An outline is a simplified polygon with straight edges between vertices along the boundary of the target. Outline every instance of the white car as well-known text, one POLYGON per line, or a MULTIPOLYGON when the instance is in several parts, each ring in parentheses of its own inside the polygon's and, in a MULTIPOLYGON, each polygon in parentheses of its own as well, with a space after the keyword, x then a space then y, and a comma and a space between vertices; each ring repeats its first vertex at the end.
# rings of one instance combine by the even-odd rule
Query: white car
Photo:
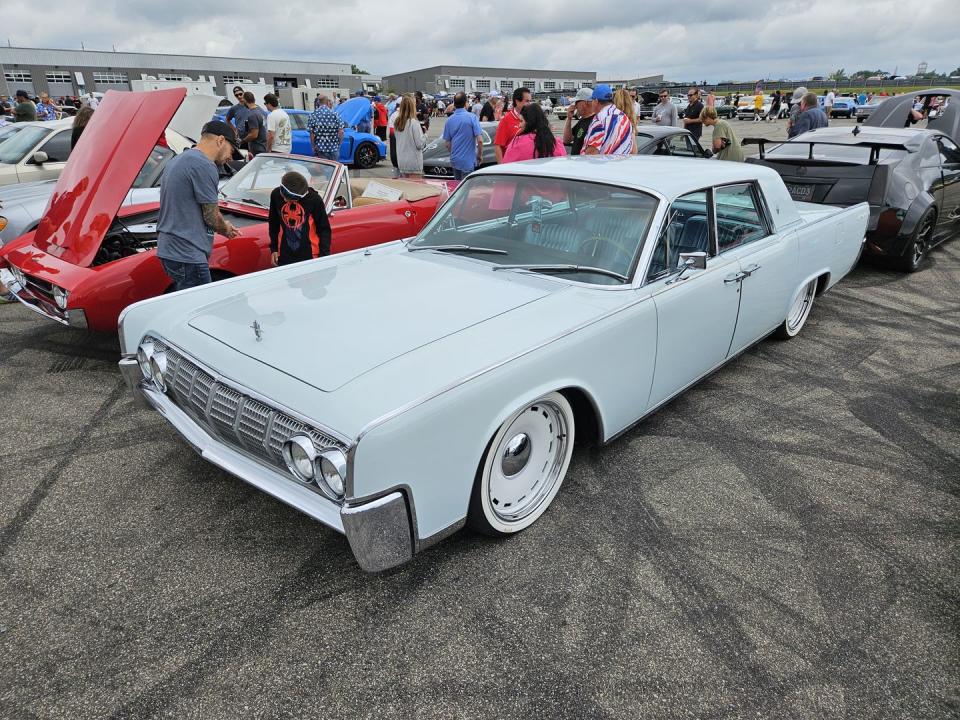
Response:
POLYGON ((65 165, 71 153, 71 137, 73 118, 60 120, 14 123, 0 128, 0 186, 23 182, 39 181, 57 178, 65 165))
MULTIPOLYGON (((776 171, 744 163, 633 156, 555 158, 483 168, 467 177, 417 237, 213 283, 133 304, 120 316, 121 372, 138 399, 159 411, 203 458, 346 535, 361 568, 377 572, 403 562, 467 524, 490 536, 508 537, 529 527, 548 509, 563 483, 577 439, 607 443, 771 332, 786 340, 802 330, 815 300, 847 274, 860 255, 870 208, 865 202, 845 209, 794 202, 776 171)), ((604 487, 589 490, 602 501, 604 487)))

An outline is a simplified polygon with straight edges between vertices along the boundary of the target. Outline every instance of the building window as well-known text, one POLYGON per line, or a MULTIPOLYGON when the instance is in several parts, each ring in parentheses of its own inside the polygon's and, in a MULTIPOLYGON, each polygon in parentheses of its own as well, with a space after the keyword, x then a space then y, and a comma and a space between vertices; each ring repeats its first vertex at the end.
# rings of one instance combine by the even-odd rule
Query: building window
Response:
POLYGON ((504 80, 499 82, 499 86, 501 90, 507 92, 511 92, 514 88, 514 82, 510 80, 504 80))
POLYGON ((72 83, 72 79, 70 73, 66 71, 48 71, 46 74, 46 80, 50 83, 64 83, 68 84, 72 83))
POLYGON ((522 85, 524 87, 532 91, 534 91, 536 87, 536 80, 525 80, 522 85))
POLYGON ((475 80, 475 86, 476 90, 484 90, 489 91, 491 88, 491 80, 475 80))
POLYGON ((122 85, 128 83, 128 78, 126 73, 116 72, 93 72, 94 84, 109 85, 107 84, 122 85))
POLYGON ((543 81, 542 85, 544 90, 552 90, 556 89, 556 81, 543 81))
POLYGON ((576 83, 574 82, 566 82, 566 80, 563 84, 563 89, 566 90, 575 90, 576 88, 576 83))
POLYGON ((225 85, 236 84, 249 83, 247 84, 254 82, 249 78, 244 76, 224 75, 223 77, 223 81, 225 85))
POLYGON ((16 83, 32 83, 32 78, 30 73, 18 72, 5 72, 4 75, 6 81, 16 83))
POLYGON ((190 81, 190 78, 185 77, 180 75, 162 74, 158 74, 157 79, 160 81, 173 81, 177 82, 190 81))
POLYGON ((450 84, 450 88, 453 89, 465 90, 465 79, 455 79, 451 78, 449 82, 450 84))
POLYGON ((339 82, 337 78, 333 77, 321 77, 317 80, 316 85, 319 88, 339 88, 339 82))

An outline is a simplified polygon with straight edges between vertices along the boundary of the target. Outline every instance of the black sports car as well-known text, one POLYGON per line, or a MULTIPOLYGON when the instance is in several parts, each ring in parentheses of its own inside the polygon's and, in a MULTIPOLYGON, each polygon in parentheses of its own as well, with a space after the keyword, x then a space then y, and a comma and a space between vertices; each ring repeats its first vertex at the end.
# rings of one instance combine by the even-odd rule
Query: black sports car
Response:
POLYGON ((960 149, 954 139, 939 130, 856 126, 851 128, 824 128, 804 133, 789 141, 775 144, 763 139, 746 139, 743 144, 760 144, 760 155, 746 161, 768 166, 780 174, 794 200, 843 206, 869 202, 871 212, 866 237, 865 252, 886 260, 907 273, 916 270, 930 248, 960 233, 960 149))
POLYGON ((705 151, 694 139, 688 130, 673 126, 662 126, 644 123, 638 126, 637 133, 638 155, 667 155, 683 157, 704 158, 708 157, 712 154, 705 151))

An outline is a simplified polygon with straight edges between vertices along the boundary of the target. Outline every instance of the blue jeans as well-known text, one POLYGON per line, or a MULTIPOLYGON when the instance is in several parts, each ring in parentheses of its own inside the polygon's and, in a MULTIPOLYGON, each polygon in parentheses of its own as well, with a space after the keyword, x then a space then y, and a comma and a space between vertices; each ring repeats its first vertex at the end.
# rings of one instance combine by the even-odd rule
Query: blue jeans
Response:
POLYGON ((474 170, 461 170, 454 167, 453 170, 453 176, 455 181, 461 181, 474 170))
POLYGON ((166 274, 170 277, 174 284, 174 290, 178 291, 212 282, 208 264, 185 263, 161 258, 161 263, 166 274))
POLYGON ((319 150, 315 151, 317 158, 325 159, 336 162, 339 160, 339 150, 327 151, 320 151, 319 150))

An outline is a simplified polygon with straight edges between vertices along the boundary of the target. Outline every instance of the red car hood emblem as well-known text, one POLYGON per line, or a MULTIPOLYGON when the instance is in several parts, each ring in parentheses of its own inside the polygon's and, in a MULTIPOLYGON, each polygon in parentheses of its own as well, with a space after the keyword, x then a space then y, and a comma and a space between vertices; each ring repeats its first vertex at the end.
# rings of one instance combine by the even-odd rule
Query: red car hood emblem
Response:
POLYGON ((152 149, 165 130, 186 95, 184 88, 147 92, 108 91, 84 131, 58 181, 46 211, 37 229, 33 242, 37 248, 74 265, 90 266, 126 195, 152 149))

